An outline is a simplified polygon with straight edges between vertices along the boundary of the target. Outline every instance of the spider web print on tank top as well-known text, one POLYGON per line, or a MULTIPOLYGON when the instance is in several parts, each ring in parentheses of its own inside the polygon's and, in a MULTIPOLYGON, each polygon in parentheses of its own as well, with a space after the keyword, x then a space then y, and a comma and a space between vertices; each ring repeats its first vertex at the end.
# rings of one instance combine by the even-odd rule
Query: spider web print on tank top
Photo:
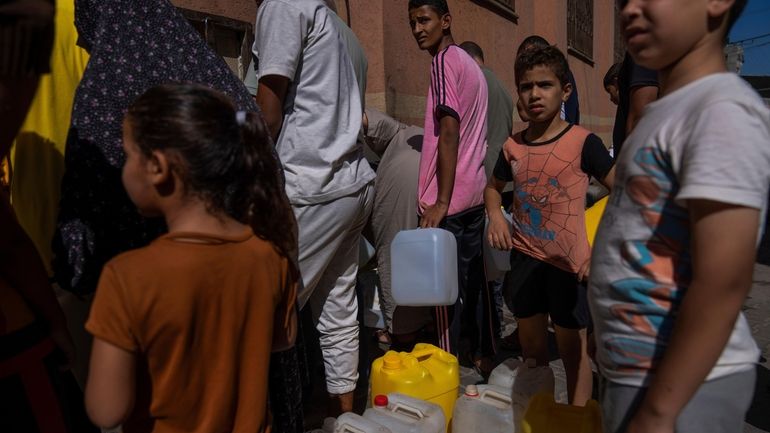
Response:
POLYGON ((504 145, 505 158, 509 161, 514 179, 514 201, 511 209, 513 218, 513 243, 517 250, 569 272, 576 273, 590 254, 584 222, 585 196, 588 184, 588 175, 581 170, 581 160, 583 145, 590 132, 578 126, 570 126, 554 139, 543 143, 527 143, 521 131, 504 145))

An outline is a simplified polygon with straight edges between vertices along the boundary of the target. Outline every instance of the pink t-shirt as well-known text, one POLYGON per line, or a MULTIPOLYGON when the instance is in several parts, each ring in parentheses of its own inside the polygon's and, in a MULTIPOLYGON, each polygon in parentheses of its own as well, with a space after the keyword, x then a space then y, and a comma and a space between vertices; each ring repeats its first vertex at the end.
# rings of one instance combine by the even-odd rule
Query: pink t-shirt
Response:
MULTIPOLYGON (((438 191, 437 166, 439 131, 439 116, 449 115, 459 120, 460 132, 457 164, 453 191, 447 215, 453 215, 483 203, 483 192, 486 182, 484 163, 486 151, 487 113, 487 86, 482 70, 468 54, 455 45, 451 45, 434 56, 431 68, 431 83, 428 93, 423 144, 420 163, 418 187, 418 200, 431 206, 436 202, 438 191)), ((420 214, 424 210, 418 203, 420 214)))

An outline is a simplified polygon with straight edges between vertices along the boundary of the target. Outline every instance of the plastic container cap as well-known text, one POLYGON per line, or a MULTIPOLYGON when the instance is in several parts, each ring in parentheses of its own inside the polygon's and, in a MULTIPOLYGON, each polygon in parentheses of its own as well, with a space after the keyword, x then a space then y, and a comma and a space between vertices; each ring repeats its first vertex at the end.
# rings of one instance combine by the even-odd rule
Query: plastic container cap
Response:
POLYGON ((379 407, 386 407, 388 404, 388 397, 385 395, 376 395, 374 399, 374 406, 379 407))
POLYGON ((467 396, 474 397, 478 397, 479 395, 477 386, 470 384, 472 385, 468 385, 465 389, 465 395, 467 396))
POLYGON ((402 368, 402 363, 401 359, 398 354, 394 353, 386 353, 383 359, 383 368, 389 370, 396 370, 402 368))

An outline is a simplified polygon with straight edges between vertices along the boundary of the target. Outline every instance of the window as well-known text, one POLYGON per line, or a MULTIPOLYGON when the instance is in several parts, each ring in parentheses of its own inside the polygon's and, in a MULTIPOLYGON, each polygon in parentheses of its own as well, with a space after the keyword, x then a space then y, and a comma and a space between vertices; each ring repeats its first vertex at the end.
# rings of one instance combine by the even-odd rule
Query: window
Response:
POLYGON ((233 72, 239 79, 243 80, 252 58, 251 49, 254 39, 252 27, 250 23, 219 16, 207 14, 182 8, 178 8, 182 14, 200 34, 210 47, 223 58, 233 72))
POLYGON ((615 2, 615 9, 614 20, 615 24, 614 29, 614 63, 622 62, 624 57, 626 48, 624 39, 623 34, 622 22, 620 14, 621 10, 617 2, 615 2))
POLYGON ((590 63, 593 63, 593 0, 568 0, 567 22, 568 30, 568 51, 580 58, 590 63))
POLYGON ((515 0, 474 0, 475 2, 483 5, 497 12, 502 16, 506 17, 515 22, 518 20, 518 16, 515 12, 515 0))

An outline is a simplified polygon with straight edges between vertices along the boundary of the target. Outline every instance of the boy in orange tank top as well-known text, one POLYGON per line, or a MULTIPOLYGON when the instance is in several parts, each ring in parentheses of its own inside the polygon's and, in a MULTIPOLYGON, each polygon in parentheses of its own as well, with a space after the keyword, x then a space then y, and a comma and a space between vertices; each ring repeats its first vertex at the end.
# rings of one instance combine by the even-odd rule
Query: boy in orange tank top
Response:
POLYGON ((611 158, 601 140, 589 131, 560 119, 560 109, 573 90, 567 75, 568 67, 565 57, 556 47, 530 48, 517 58, 515 69, 518 94, 529 120, 529 126, 508 139, 504 145, 493 173, 485 190, 485 203, 490 222, 488 240, 494 248, 511 251, 511 269, 504 284, 506 299, 518 320, 519 335, 524 357, 536 359, 539 365, 548 365, 547 327, 549 314, 554 325, 558 348, 566 370, 569 402, 583 406, 591 396, 592 378, 588 360, 586 330, 589 320, 584 281, 587 277, 590 261, 590 250, 585 229, 584 210, 589 177, 594 176, 610 189, 614 175, 611 158), (509 230, 501 211, 501 191, 508 181, 514 185, 514 198, 512 206, 513 229, 509 230))

